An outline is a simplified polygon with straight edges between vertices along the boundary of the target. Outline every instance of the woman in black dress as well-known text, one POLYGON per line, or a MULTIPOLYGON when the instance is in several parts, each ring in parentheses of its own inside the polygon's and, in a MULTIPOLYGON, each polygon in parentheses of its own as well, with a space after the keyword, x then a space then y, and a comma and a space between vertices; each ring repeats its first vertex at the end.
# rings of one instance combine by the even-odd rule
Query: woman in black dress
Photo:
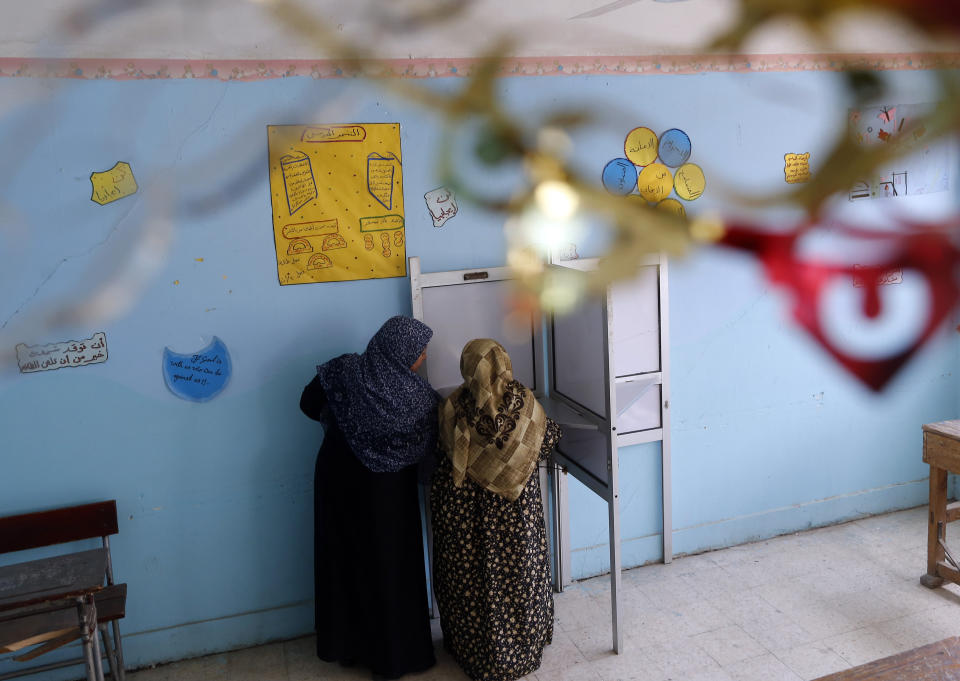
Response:
POLYGON ((537 464, 548 456, 562 435, 559 426, 547 417, 531 392, 513 378, 511 360, 502 346, 489 338, 468 342, 461 355, 461 371, 466 382, 443 402, 440 409, 440 439, 442 450, 431 490, 434 549, 434 585, 445 645, 468 676, 476 681, 510 681, 528 675, 540 666, 543 648, 553 640, 553 606, 545 528, 537 464))
POLYGON ((317 375, 304 390, 299 406, 308 417, 324 422, 325 435, 315 468, 315 570, 317 650, 320 659, 369 668, 376 674, 390 679, 427 669, 435 664, 429 618, 417 484, 417 461, 436 448, 438 395, 416 372, 433 331, 417 320, 398 316, 387 321, 369 343, 363 355, 345 354, 317 367, 317 375))

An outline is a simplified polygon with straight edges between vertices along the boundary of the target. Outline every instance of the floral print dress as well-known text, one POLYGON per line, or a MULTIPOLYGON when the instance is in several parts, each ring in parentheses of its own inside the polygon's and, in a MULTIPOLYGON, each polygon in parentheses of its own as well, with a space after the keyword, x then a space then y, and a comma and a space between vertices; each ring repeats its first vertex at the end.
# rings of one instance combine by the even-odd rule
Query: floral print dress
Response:
MULTIPOLYGON (((553 593, 550 579, 546 533, 538 474, 534 471, 517 499, 512 502, 481 487, 467 477, 459 489, 453 483, 451 460, 441 452, 431 491, 434 552, 434 586, 445 646, 468 676, 476 681, 511 681, 532 673, 540 666, 543 649, 553 640, 553 593)), ((562 433, 558 424, 548 419, 539 459, 544 460, 556 445, 562 433)))

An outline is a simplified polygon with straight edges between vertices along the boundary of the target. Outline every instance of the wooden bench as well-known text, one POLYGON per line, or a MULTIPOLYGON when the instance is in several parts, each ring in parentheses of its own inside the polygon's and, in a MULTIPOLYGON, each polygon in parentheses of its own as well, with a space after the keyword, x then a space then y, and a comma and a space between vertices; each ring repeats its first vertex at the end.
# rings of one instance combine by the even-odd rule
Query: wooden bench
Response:
MULTIPOLYGON (((124 617, 127 585, 114 583, 109 537, 118 533, 116 501, 101 502, 0 518, 0 553, 14 552, 95 538, 101 538, 105 559, 102 587, 91 595, 96 624, 103 646, 103 653, 94 635, 93 647, 96 651, 96 668, 101 668, 101 659, 107 659, 112 679, 119 681, 125 680, 122 645, 118 621, 124 617), (107 627, 112 626, 112 641, 107 627)), ((17 608, 0 611, 0 653, 17 652, 33 648, 12 658, 19 662, 26 662, 84 636, 78 622, 77 599, 53 598, 24 604, 17 608)), ((0 680, 88 662, 84 657, 0 673, 0 680)), ((81 560, 82 553, 64 554, 62 563, 69 566, 71 555, 81 560)))
POLYGON ((946 546, 946 525, 960 518, 960 503, 948 503, 947 493, 948 473, 960 473, 960 420, 951 420, 923 425, 923 461, 930 465, 929 488, 928 538, 927 570, 919 582, 929 588, 937 588, 946 580, 960 584, 960 568, 946 546))

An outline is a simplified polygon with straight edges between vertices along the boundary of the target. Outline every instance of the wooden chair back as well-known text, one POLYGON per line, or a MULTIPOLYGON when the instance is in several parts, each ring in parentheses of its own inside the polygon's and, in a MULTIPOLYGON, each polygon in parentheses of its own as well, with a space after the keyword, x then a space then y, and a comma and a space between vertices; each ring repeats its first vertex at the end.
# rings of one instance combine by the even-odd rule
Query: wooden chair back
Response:
POLYGON ((111 500, 78 506, 4 517, 0 518, 0 554, 93 538, 104 538, 118 533, 116 501, 111 500))
MULTIPOLYGON (((104 656, 109 660, 112 680, 125 681, 122 644, 118 621, 125 617, 127 584, 114 584, 109 537, 119 533, 116 500, 101 502, 5 517, 0 517, 0 554, 44 547, 89 539, 100 538, 107 552, 106 577, 107 586, 95 596, 98 627, 104 650, 104 656), (113 644, 107 632, 107 624, 113 628, 113 644)), ((11 611, 0 617, 0 640, 25 641, 38 637, 38 643, 50 632, 63 634, 13 659, 26 662, 79 638, 80 630, 76 627, 77 607, 75 603, 51 603, 29 611, 11 611)), ((67 660, 0 674, 0 680, 73 665, 85 661, 81 660, 67 660)), ((94 636, 96 661, 95 668, 99 671, 101 652, 94 636)), ((11 650, 0 648, 0 652, 11 650)))

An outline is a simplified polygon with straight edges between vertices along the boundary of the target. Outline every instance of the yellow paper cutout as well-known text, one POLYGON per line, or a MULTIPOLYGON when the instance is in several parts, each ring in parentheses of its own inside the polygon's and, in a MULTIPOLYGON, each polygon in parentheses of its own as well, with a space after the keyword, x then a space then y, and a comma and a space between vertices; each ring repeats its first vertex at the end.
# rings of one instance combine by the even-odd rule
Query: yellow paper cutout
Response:
POLYGON ((131 195, 137 191, 138 187, 129 164, 125 162, 117 162, 111 169, 103 172, 93 172, 90 177, 92 188, 91 200, 101 205, 109 203, 131 195))
POLYGON ((638 177, 638 190, 644 199, 651 202, 658 202, 667 197, 673 188, 673 177, 669 168, 663 164, 653 163, 643 168, 638 177))
POLYGON ((788 183, 804 183, 811 179, 809 164, 810 152, 800 154, 788 153, 784 155, 785 168, 784 166, 785 181, 788 183))
POLYGON ((636 165, 642 166, 646 166, 652 163, 656 160, 658 153, 658 139, 655 133, 651 129, 644 127, 639 127, 630 131, 625 139, 624 148, 625 154, 628 159, 636 165))
POLYGON ((660 209, 676 215, 680 217, 686 217, 685 209, 682 203, 676 199, 672 198, 668 198, 659 202, 656 207, 660 209))
POLYGON ((405 226, 399 124, 372 124, 302 125, 268 126, 268 152, 272 211, 279 280, 281 285, 406 276, 405 238, 393 239, 393 232, 402 234, 405 226), (387 239, 383 241, 372 232, 382 232, 387 239))
POLYGON ((679 197, 684 200, 691 201, 700 197, 705 189, 705 179, 703 171, 698 165, 691 163, 687 163, 677 169, 674 180, 674 187, 679 197))
POLYGON ((279 159, 282 172, 284 189, 287 200, 287 205, 290 215, 294 215, 311 201, 317 198, 317 191, 315 178, 309 156, 304 152, 294 150, 291 154, 286 154, 279 159))
POLYGON ((367 165, 367 177, 368 191, 387 211, 392 209, 394 186, 394 176, 399 174, 399 160, 391 155, 383 155, 371 152, 368 156, 367 165))

